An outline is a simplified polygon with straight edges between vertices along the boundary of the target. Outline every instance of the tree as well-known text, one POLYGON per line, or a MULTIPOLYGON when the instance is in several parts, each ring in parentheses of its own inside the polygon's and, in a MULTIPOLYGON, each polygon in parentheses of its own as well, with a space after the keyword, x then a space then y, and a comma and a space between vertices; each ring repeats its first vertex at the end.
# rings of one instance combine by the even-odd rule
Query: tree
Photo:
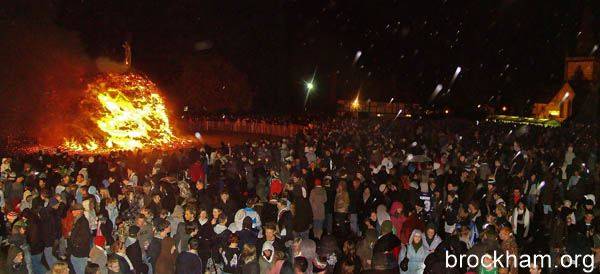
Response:
POLYGON ((193 111, 201 111, 214 112, 219 111, 240 112, 247 111, 251 108, 252 104, 253 95, 246 75, 238 70, 226 60, 219 56, 212 54, 199 54, 190 57, 183 62, 183 71, 176 84, 176 89, 182 104, 188 106, 193 111))

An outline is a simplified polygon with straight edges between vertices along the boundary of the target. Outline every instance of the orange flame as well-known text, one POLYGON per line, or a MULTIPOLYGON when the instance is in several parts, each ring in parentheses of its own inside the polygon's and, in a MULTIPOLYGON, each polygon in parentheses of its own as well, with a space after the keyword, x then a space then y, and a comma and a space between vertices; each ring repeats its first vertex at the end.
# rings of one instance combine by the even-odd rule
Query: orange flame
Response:
POLYGON ((82 108, 90 110, 89 117, 93 129, 85 129, 87 137, 65 140, 63 145, 66 149, 74 151, 93 151, 118 149, 123 150, 131 150, 152 147, 160 147, 177 140, 172 131, 165 105, 157 87, 151 80, 137 74, 130 73, 126 74, 107 74, 90 83, 86 91, 86 98, 82 102, 82 108))

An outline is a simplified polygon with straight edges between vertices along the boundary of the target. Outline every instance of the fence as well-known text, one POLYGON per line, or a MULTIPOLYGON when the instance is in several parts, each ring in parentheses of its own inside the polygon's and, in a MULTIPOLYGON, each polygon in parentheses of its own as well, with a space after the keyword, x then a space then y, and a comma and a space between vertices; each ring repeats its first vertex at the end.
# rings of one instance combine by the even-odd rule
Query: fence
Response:
POLYGON ((303 130, 305 126, 297 124, 276 124, 263 121, 241 120, 229 121, 231 120, 193 120, 189 122, 190 130, 234 132, 276 136, 285 137, 292 136, 303 130))

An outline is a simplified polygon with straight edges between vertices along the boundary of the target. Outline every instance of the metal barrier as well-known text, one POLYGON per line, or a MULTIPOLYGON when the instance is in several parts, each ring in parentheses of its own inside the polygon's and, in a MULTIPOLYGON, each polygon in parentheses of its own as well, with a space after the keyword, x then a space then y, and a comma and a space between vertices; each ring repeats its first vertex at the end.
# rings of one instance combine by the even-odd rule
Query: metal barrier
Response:
POLYGON ((224 119, 225 120, 193 120, 189 121, 189 129, 195 131, 199 130, 202 131, 212 131, 235 132, 244 133, 285 137, 292 136, 303 130, 305 126, 297 124, 276 124, 263 121, 239 120, 232 121, 224 119))

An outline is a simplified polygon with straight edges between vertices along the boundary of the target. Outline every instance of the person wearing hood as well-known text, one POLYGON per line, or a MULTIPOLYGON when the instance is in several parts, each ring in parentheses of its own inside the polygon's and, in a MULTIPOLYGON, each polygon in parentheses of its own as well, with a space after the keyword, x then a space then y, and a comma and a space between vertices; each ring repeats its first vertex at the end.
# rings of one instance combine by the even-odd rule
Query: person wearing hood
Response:
POLYGON ((8 251, 6 259, 5 268, 6 273, 17 274, 27 274, 28 272, 25 262, 24 257, 24 253, 22 249, 16 246, 11 246, 8 251))
POLYGON ((386 206, 382 204, 378 205, 376 210, 377 222, 380 228, 384 221, 391 221, 391 217, 387 210, 386 206))
POLYGON ((313 215, 313 234, 316 239, 320 239, 323 233, 323 226, 325 219, 325 204, 327 201, 327 195, 326 190, 322 186, 321 179, 315 179, 315 187, 311 190, 309 198, 312 211, 313 215))
POLYGON ((261 273, 268 273, 273 266, 275 261, 274 259, 275 255, 275 251, 272 244, 268 241, 266 241, 263 245, 261 251, 261 255, 259 259, 260 274, 261 273))
POLYGON ((403 244, 408 244, 410 236, 411 235, 413 230, 417 229, 421 230, 424 228, 425 224, 419 219, 415 209, 414 208, 410 208, 406 211, 408 212, 405 222, 403 223, 402 230, 399 234, 398 232, 399 237, 398 237, 403 244))
MULTIPOLYGON (((276 235, 277 230, 277 226, 273 223, 267 223, 264 227, 264 234, 265 234, 263 238, 258 239, 257 244, 258 242, 257 246, 262 247, 265 241, 266 242, 270 242, 272 246, 273 246, 275 251, 285 251, 286 247, 284 241, 276 235)), ((256 250, 259 251, 261 250, 256 250)))
POLYGON ((428 249, 424 246, 423 241, 423 233, 419 230, 415 229, 412 233, 409 240, 409 244, 402 247, 399 256, 399 264, 406 258, 408 259, 408 269, 405 271, 401 270, 400 273, 403 274, 422 274, 426 265, 424 263, 426 258, 430 253, 428 249))
POLYGON ((407 218, 404 214, 404 206, 401 202, 397 201, 396 201, 392 203, 390 211, 389 210, 390 219, 395 230, 396 235, 399 235, 402 231, 402 227, 407 218))

